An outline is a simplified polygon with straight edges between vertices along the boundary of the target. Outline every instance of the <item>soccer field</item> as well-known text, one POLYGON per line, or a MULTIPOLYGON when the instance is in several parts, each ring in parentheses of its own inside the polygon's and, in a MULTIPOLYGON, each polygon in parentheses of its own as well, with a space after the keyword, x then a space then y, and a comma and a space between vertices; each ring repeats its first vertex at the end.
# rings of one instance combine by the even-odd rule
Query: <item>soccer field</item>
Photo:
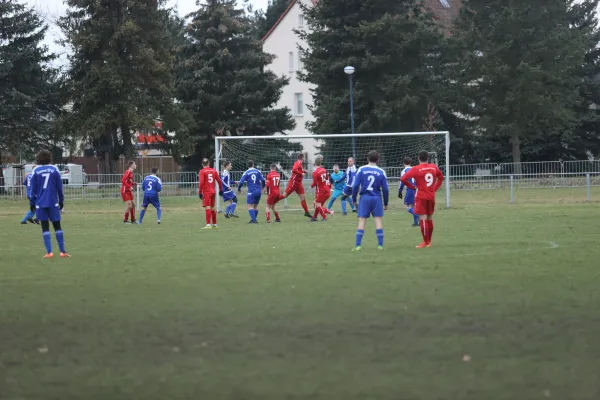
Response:
POLYGON ((45 260, 40 227, 18 223, 27 209, 27 202, 0 202, 0 399, 143 399, 262 400, 271 399, 376 400, 433 399, 512 400, 549 398, 583 400, 600 399, 600 204, 583 202, 584 189, 520 191, 521 203, 511 205, 506 191, 453 192, 453 207, 437 212, 433 248, 416 250, 421 235, 396 197, 384 219, 386 251, 377 251, 373 223, 367 224, 362 253, 352 253, 357 218, 338 216, 326 223, 311 223, 299 212, 283 212, 283 224, 265 224, 262 205, 258 225, 249 225, 244 203, 238 207, 239 220, 226 220, 219 214, 219 230, 200 231, 205 218, 197 199, 163 198, 163 223, 157 226, 154 209, 150 208, 142 225, 122 225, 123 204, 115 200, 66 202, 63 223, 67 248, 74 258, 45 260))

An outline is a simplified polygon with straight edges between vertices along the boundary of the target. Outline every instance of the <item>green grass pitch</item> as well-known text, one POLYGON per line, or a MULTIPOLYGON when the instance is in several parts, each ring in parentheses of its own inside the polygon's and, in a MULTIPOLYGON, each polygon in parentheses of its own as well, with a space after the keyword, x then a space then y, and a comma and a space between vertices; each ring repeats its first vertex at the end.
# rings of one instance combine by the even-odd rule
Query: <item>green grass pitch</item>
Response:
POLYGON ((43 248, 39 226, 17 224, 27 208, 26 202, 0 201, 0 399, 12 399, 275 400, 284 399, 363 400, 446 399, 451 400, 600 399, 600 208, 598 203, 584 203, 584 189, 519 191, 517 204, 508 204, 508 192, 455 192, 453 208, 437 212, 433 248, 416 250, 421 235, 395 197, 384 219, 386 251, 377 252, 373 223, 367 226, 362 253, 352 254, 356 224, 355 216, 338 216, 326 223, 310 223, 298 212, 282 212, 283 224, 265 225, 262 206, 259 225, 248 225, 244 204, 238 206, 239 220, 226 220, 219 214, 220 230, 200 231, 205 222, 197 199, 163 198, 163 225, 156 225, 155 211, 151 207, 142 226, 122 225, 123 205, 115 200, 67 202, 62 226, 72 259, 42 260, 43 248))

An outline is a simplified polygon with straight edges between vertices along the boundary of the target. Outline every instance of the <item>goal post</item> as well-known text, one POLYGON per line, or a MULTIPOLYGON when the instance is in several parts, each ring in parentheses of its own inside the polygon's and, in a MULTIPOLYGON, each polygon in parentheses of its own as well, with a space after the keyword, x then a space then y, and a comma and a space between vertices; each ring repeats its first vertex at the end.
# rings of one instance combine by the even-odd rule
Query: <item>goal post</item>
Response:
MULTIPOLYGON (((357 168, 367 163, 366 156, 371 149, 380 152, 379 166, 384 169, 392 186, 397 187, 405 156, 410 157, 415 165, 417 162, 418 151, 425 150, 431 154, 431 161, 437 164, 445 175, 445 199, 446 207, 450 207, 450 173, 449 160, 450 140, 449 131, 425 132, 373 133, 361 134, 291 135, 263 136, 215 136, 215 169, 222 173, 223 162, 232 162, 232 178, 238 182, 247 167, 248 160, 253 160, 257 168, 266 176, 272 164, 276 164, 282 177, 282 190, 290 177, 292 166, 300 153, 305 154, 305 169, 309 172, 305 181, 305 188, 310 189, 310 174, 313 170, 314 157, 318 154, 324 156, 324 165, 330 172, 335 164, 344 172, 350 156, 355 158, 357 168)), ((217 196, 217 209, 221 208, 221 199, 217 196)))

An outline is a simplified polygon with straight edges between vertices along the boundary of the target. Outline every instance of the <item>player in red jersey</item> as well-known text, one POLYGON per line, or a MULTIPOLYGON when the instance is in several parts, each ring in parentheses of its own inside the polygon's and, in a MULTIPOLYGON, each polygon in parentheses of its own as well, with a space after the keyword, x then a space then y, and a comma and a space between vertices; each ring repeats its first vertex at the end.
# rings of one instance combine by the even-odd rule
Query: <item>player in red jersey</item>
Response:
POLYGON ((420 151, 418 157, 420 164, 413 167, 401 177, 401 182, 411 189, 415 189, 415 185, 411 184, 411 179, 415 178, 416 187, 415 206, 414 211, 420 218, 420 225, 423 238, 423 242, 416 247, 418 248, 431 247, 431 240, 434 227, 433 220, 433 216, 435 209, 435 196, 436 192, 442 185, 444 178, 443 174, 437 166, 428 162, 428 151, 420 151))
POLYGON ((316 156, 314 161, 316 169, 313 173, 313 182, 311 187, 316 187, 315 205, 315 212, 311 219, 312 222, 316 222, 318 215, 321 215, 323 222, 327 220, 326 214, 334 215, 333 211, 329 210, 324 206, 331 195, 331 183, 326 169, 322 166, 323 156, 320 155, 316 156))
POLYGON ((268 195, 266 205, 266 219, 267 223, 270 223, 270 215, 271 209, 274 213, 275 217, 275 222, 281 222, 278 212, 276 208, 276 205, 279 200, 280 196, 280 175, 277 171, 277 167, 274 163, 270 167, 270 172, 267 176, 266 181, 266 191, 268 195))
POLYGON ((307 204, 305 200, 305 193, 303 183, 304 176, 306 172, 303 168, 304 154, 300 153, 297 158, 292 169, 292 175, 290 179, 284 194, 279 196, 279 200, 287 198, 290 194, 296 192, 299 196, 301 201, 301 205, 304 210, 306 217, 311 217, 307 204))
POLYGON ((217 228, 216 196, 217 191, 215 189, 215 182, 217 182, 219 186, 219 191, 222 190, 223 185, 218 172, 214 169, 210 167, 210 163, 208 159, 204 158, 202 161, 203 168, 199 173, 199 196, 203 204, 202 204, 205 209, 206 221, 207 225, 203 229, 208 229, 217 228))
POLYGON ((121 193, 123 201, 126 203, 126 210, 124 216, 124 224, 129 224, 128 220, 130 217, 131 223, 136 223, 135 216, 136 215, 134 197, 132 191, 133 187, 135 184, 134 179, 133 172, 136 168, 136 163, 133 161, 128 161, 128 168, 123 175, 121 183, 121 193))

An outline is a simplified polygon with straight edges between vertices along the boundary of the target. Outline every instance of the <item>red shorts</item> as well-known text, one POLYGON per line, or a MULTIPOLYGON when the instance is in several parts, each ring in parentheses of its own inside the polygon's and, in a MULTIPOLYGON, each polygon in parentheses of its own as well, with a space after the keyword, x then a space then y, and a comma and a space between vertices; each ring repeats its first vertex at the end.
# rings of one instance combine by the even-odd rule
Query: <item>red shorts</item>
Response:
POLYGON ((274 193, 268 195, 266 204, 269 206, 274 206, 279 200, 280 193, 274 193))
POLYGON ((133 193, 130 191, 121 191, 121 195, 122 195, 123 202, 132 201, 134 200, 133 193))
POLYGON ((435 210, 435 200, 416 199, 415 202, 414 213, 420 215, 433 215, 435 210))
POLYGON ((289 195, 295 192, 296 193, 299 195, 301 195, 305 194, 304 185, 301 183, 298 184, 288 185, 285 191, 286 194, 289 195))
POLYGON ((203 207, 214 207, 216 203, 216 193, 203 193, 203 198, 202 203, 203 207))
POLYGON ((324 204, 325 204, 330 197, 332 192, 328 191, 327 192, 323 192, 317 193, 315 199, 315 203, 324 204))

